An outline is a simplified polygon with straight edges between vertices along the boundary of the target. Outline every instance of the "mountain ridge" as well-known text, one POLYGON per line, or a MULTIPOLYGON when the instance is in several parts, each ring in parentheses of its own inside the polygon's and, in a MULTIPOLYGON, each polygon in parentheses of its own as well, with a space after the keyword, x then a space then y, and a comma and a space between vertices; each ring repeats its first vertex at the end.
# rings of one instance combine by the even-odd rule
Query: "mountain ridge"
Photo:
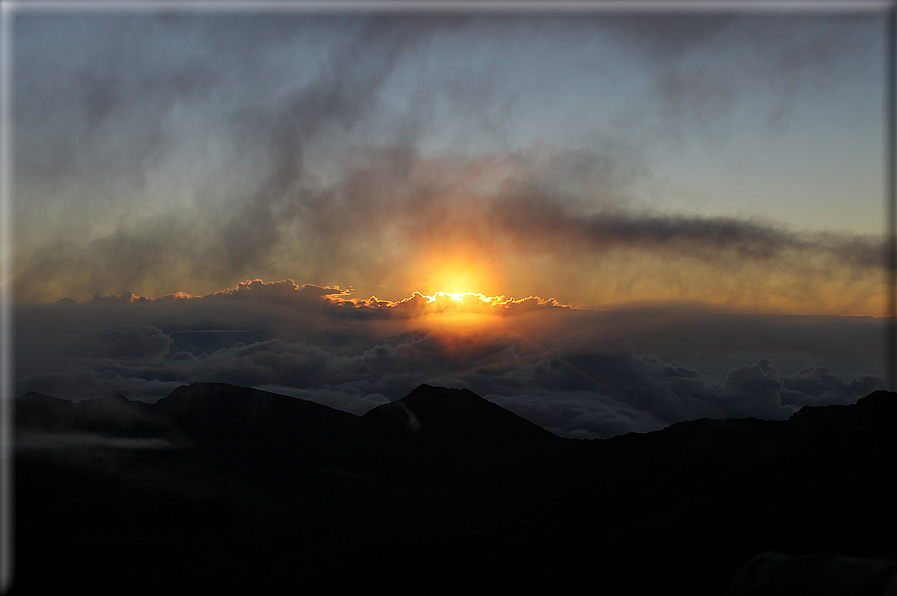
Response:
MULTIPOLYGON (((611 594, 635 594, 680 588, 694 594, 721 594, 744 561, 762 551, 838 553, 849 556, 897 560, 897 516, 892 503, 889 471, 897 465, 897 433, 890 432, 897 394, 879 391, 849 406, 815 406, 784 421, 736 419, 685 421, 655 432, 592 440, 560 438, 468 391, 424 386, 361 417, 341 413, 321 443, 297 441, 290 416, 327 412, 287 397, 237 386, 197 384, 181 388, 162 406, 102 398, 87 406, 39 395, 23 396, 15 415, 66 432, 103 427, 87 413, 107 421, 113 411, 135 418, 107 429, 126 433, 156 416, 172 426, 158 429, 186 434, 196 447, 159 449, 151 442, 112 449, 96 442, 62 452, 16 450, 17 575, 25 591, 49 593, 83 585, 96 593, 159 592, 175 586, 208 592, 326 590, 395 586, 395 577, 381 572, 401 564, 403 585, 410 590, 438 578, 449 588, 577 589, 584 574, 594 573, 611 594), (268 417, 250 420, 256 398, 293 431, 265 436, 268 417), (224 422, 224 433, 209 431, 216 421, 224 422), (50 560, 58 573, 44 572, 50 560)), ((318 433, 329 425, 329 412, 319 419, 318 433)))
MULTIPOLYGON (((416 434, 426 425, 427 431, 444 435, 456 433, 468 439, 488 442, 487 436, 498 429, 533 440, 550 440, 563 438, 481 397, 467 389, 452 389, 422 384, 401 399, 381 405, 360 416, 307 400, 263 390, 222 383, 198 382, 177 387, 155 403, 133 400, 120 394, 74 402, 33 391, 16 397, 15 426, 31 428, 43 427, 48 430, 63 430, 85 425, 93 427, 80 430, 95 430, 116 415, 128 413, 136 418, 152 414, 166 418, 203 435, 214 435, 214 423, 222 423, 225 428, 221 434, 261 434, 259 426, 272 425, 278 429, 274 434, 289 442, 283 421, 310 417, 310 422, 301 425, 303 431, 314 432, 316 441, 322 439, 322 431, 315 431, 325 417, 323 434, 364 418, 379 419, 384 432, 416 434), (402 430, 388 429, 390 419, 402 430), (64 415, 51 413, 54 407, 64 415)), ((804 406, 785 420, 768 420, 751 417, 739 418, 704 418, 674 423, 662 429, 644 433, 632 432, 608 438, 567 439, 571 441, 627 441, 631 438, 688 433, 690 429, 702 427, 702 433, 743 434, 750 427, 765 427, 768 435, 774 428, 803 429, 828 424, 847 415, 852 427, 860 423, 880 426, 882 421, 897 415, 897 393, 878 390, 852 404, 840 404, 804 406)))

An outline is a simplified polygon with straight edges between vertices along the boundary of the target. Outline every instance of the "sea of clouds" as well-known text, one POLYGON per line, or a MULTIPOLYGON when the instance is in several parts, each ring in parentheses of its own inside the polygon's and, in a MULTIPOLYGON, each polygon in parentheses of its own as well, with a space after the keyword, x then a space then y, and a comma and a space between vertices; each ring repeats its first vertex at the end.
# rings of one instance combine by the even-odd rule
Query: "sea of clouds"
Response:
POLYGON ((804 405, 848 404, 882 387, 883 319, 861 317, 762 315, 724 312, 698 304, 656 303, 611 310, 574 309, 549 299, 496 300, 491 305, 473 296, 471 313, 449 298, 434 299, 418 295, 399 301, 354 298, 344 289, 256 280, 207 296, 172 295, 153 300, 128 294, 100 296, 80 304, 66 299, 55 304, 20 306, 16 312, 16 394, 32 391, 75 400, 118 394, 153 403, 178 386, 203 381, 255 387, 306 399, 360 415, 383 403, 400 399, 421 383, 466 388, 562 436, 591 438, 654 430, 679 421, 701 418, 750 417, 784 419, 804 405))

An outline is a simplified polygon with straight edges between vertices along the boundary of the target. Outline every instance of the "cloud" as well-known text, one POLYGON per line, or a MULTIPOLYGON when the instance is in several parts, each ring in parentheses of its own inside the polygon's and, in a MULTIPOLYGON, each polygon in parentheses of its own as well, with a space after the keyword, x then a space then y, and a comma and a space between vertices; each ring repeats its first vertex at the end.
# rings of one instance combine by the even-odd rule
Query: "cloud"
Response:
MULTIPOLYGON (((377 405, 401 398, 421 383, 465 387, 557 433, 572 437, 605 437, 632 431, 645 432, 688 419, 735 417, 785 418, 801 406, 851 403, 882 385, 880 368, 870 367, 878 353, 882 320, 853 317, 789 317, 715 312, 694 304, 676 309, 676 305, 597 311, 563 308, 543 302, 539 308, 501 309, 492 315, 437 312, 415 316, 389 314, 396 305, 358 306, 339 289, 282 282, 248 282, 228 291, 201 297, 139 301, 95 300, 84 303, 19 307, 17 317, 16 393, 34 391, 75 400, 118 393, 153 402, 178 386, 198 381, 224 382, 284 393, 360 414, 377 405), (367 310, 387 315, 359 317, 345 314, 367 310)), ((412 298, 425 308, 427 297, 412 298)))
MULTIPOLYGON (((108 302, 122 304, 130 304, 136 302, 146 302, 148 298, 141 296, 134 296, 131 292, 125 291, 120 294, 110 293, 105 296, 101 296, 98 292, 94 295, 92 300, 98 302, 108 302)), ((72 299, 65 298, 58 301, 60 302, 72 299)))
POLYGON ((98 335, 98 355, 111 358, 128 357, 142 358, 149 357, 162 357, 166 355, 172 342, 171 337, 165 334, 158 328, 149 326, 139 327, 116 326, 101 331, 98 335))
POLYGON ((845 404, 852 403, 854 396, 864 396, 882 387, 882 379, 878 376, 867 374, 861 374, 847 383, 840 378, 828 372, 827 367, 811 367, 800 371, 796 374, 784 377, 782 386, 779 392, 783 404, 799 406, 835 403, 845 404))
MULTIPOLYGON (((534 296, 518 299, 469 292, 454 294, 438 292, 431 296, 415 292, 409 297, 397 301, 381 300, 373 296, 368 299, 351 298, 353 290, 307 284, 300 286, 291 279, 269 282, 256 279, 238 283, 234 289, 225 289, 206 296, 193 295, 183 292, 177 292, 154 299, 125 292, 118 294, 111 293, 106 296, 95 295, 91 303, 128 304, 190 300, 207 303, 223 300, 237 300, 275 304, 303 310, 324 312, 335 315, 355 317, 397 317, 402 318, 419 317, 434 314, 457 314, 468 313, 491 314, 513 314, 545 309, 570 309, 571 305, 563 305, 553 298, 544 299, 534 296)), ((120 329, 103 332, 110 336, 123 333, 120 329)), ((72 299, 64 299, 57 304, 75 304, 72 299)))
POLYGON ((32 451, 81 449, 90 448, 135 449, 167 449, 181 447, 167 439, 155 437, 151 438, 111 437, 103 435, 87 433, 45 433, 19 432, 16 436, 15 446, 16 450, 32 451))
POLYGON ((453 294, 438 292, 431 296, 415 292, 410 297, 397 301, 378 300, 375 296, 368 299, 348 299, 336 297, 329 299, 336 308, 334 312, 345 313, 347 308, 355 310, 354 314, 365 316, 381 315, 385 316, 407 318, 440 314, 444 315, 457 314, 480 314, 497 315, 516 314, 531 311, 549 309, 570 309, 570 305, 561 304, 553 298, 545 299, 533 296, 517 299, 500 296, 486 296, 482 294, 470 292, 453 294))
POLYGON ((815 376, 804 371, 797 374, 779 374, 765 358, 751 365, 743 365, 730 371, 724 382, 715 382, 674 362, 666 363, 651 355, 618 354, 614 356, 590 354, 567 360, 568 364, 590 382, 571 382, 569 378, 555 377, 548 383, 543 369, 539 388, 523 393, 487 394, 488 399, 560 435, 575 438, 609 437, 630 432, 646 432, 659 429, 676 422, 701 418, 738 418, 785 419, 805 405, 849 404, 883 386, 883 378, 872 375, 862 375, 847 383, 832 375, 815 376))
POLYGON ((491 216, 506 235, 520 238, 518 245, 526 245, 526 239, 535 239, 538 248, 549 250, 555 246, 571 252, 581 248, 602 253, 620 247, 656 252, 673 251, 682 255, 709 261, 720 260, 725 255, 732 255, 747 261, 794 258, 789 252, 808 254, 826 253, 840 261, 848 261, 857 266, 880 269, 884 263, 885 252, 883 239, 859 235, 840 235, 833 233, 802 234, 790 231, 787 227, 767 221, 725 217, 709 217, 612 211, 589 213, 545 193, 530 185, 509 187, 491 206, 491 216))
POLYGON ((658 119, 652 122, 658 141, 673 140, 681 144, 685 135, 717 137, 731 134, 731 123, 746 111, 754 122, 764 122, 778 132, 788 125, 791 114, 840 83, 863 75, 865 66, 861 57, 879 54, 876 30, 881 26, 878 15, 788 15, 773 19, 735 14, 729 15, 678 15, 621 17, 612 21, 617 28, 628 33, 623 39, 632 52, 641 55, 658 69, 652 90, 662 99, 658 119))
POLYGON ((300 287, 291 279, 272 282, 264 282, 259 279, 250 281, 241 282, 232 290, 223 290, 215 293, 209 298, 224 299, 231 299, 258 300, 295 306, 320 303, 322 298, 328 298, 332 300, 336 297, 349 295, 352 291, 333 287, 323 287, 310 284, 304 284, 300 287))
MULTIPOLYGON (((565 291, 557 300, 591 306, 646 297, 700 299, 717 294, 717 300, 756 309, 869 314, 881 311, 885 243, 880 236, 800 232, 767 220, 644 212, 613 198, 604 203, 575 200, 539 186, 528 171, 533 162, 523 159, 507 166, 487 159, 452 165, 413 158, 407 180, 394 179, 386 170, 355 170, 349 178, 316 195, 301 194, 288 200, 292 214, 280 214, 264 233, 293 231, 302 236, 281 244, 259 268, 274 271, 293 258, 299 269, 313 270, 316 277, 351 281, 367 293, 381 285, 389 286, 395 302, 414 292, 460 291, 524 296, 565 291), (480 194, 466 187, 465 176, 476 176, 485 183, 482 165, 497 173, 490 193, 480 194), (446 280, 461 276, 459 291, 446 287, 446 280)), ((51 300, 95 294, 95 287, 113 287, 122 301, 140 288, 165 288, 158 296, 207 288, 211 278, 229 282, 242 269, 229 267, 215 246, 219 238, 229 238, 224 229, 212 227, 200 239, 168 241, 169 237, 187 235, 180 224, 166 230, 161 223, 141 232, 88 242, 87 247, 53 245, 29 256, 16 281, 20 300, 27 303, 51 288, 59 288, 51 300), (194 280, 179 286, 185 274, 194 280)), ((227 291, 238 298, 260 289, 248 288, 227 291)), ((282 300, 295 288, 283 287, 282 300)))
MULTIPOLYGON (((17 27, 16 218, 16 292, 19 303, 54 302, 66 296, 81 301, 95 295, 205 295, 245 279, 304 279, 326 288, 354 284, 361 294, 399 301, 413 293, 477 291, 487 295, 552 296, 564 303, 595 306, 620 299, 696 297, 692 286, 708 286, 721 302, 739 293, 731 285, 760 286, 751 301, 775 294, 787 309, 815 301, 816 312, 871 312, 877 298, 864 298, 881 265, 881 239, 847 235, 807 236, 774 222, 660 212, 634 190, 652 177, 652 156, 643 138, 658 136, 644 110, 678 122, 687 111, 719 119, 732 103, 769 106, 758 99, 772 87, 801 90, 842 81, 865 54, 862 38, 869 19, 847 22, 845 38, 829 20, 731 18, 710 16, 527 19, 321 16, 303 14, 276 20, 252 16, 23 17, 17 27), (633 102, 614 108, 612 85, 627 85, 629 72, 651 99, 635 123, 619 123, 633 102), (612 82, 605 89, 570 83, 568 67, 612 82), (838 303, 819 289, 849 274, 862 283, 836 291, 838 303), (718 52, 737 57, 735 72, 720 72, 718 52), (807 275, 807 262, 813 279, 805 291, 781 278, 807 275), (463 68, 448 59, 453 53, 479 55, 463 68), (564 93, 532 83, 558 76, 564 93), (608 106, 593 115, 588 105, 608 106)), ((792 106, 801 93, 782 91, 792 106)))

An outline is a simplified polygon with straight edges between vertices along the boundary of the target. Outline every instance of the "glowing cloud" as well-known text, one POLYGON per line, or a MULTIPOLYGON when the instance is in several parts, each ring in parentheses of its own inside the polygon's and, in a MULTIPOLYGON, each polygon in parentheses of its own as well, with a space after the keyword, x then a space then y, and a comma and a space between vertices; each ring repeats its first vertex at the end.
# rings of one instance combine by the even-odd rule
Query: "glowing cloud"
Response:
POLYGON ((258 279, 238 283, 234 289, 226 289, 205 296, 191 295, 180 291, 154 299, 125 292, 121 294, 95 295, 91 302, 125 304, 184 301, 233 300, 272 303, 304 309, 318 307, 328 312, 337 313, 351 311, 383 316, 412 317, 440 314, 499 314, 516 313, 540 309, 573 309, 570 305, 561 304, 553 298, 544 299, 535 295, 519 299, 507 298, 503 295, 489 296, 475 292, 436 292, 431 295, 413 292, 411 296, 397 301, 383 300, 373 296, 367 299, 352 298, 353 289, 342 289, 337 286, 299 285, 291 279, 268 282, 258 279))

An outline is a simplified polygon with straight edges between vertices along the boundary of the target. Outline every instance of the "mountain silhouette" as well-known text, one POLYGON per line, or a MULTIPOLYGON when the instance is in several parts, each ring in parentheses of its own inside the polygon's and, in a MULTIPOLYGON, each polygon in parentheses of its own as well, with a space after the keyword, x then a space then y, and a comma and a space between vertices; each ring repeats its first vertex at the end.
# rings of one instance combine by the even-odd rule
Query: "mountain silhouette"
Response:
POLYGON ((588 585, 618 595, 682 589, 693 594, 722 594, 744 561, 770 578, 769 561, 838 561, 839 569, 870 558, 884 571, 897 556, 897 519, 889 480, 897 460, 896 393, 878 391, 848 406, 805 407, 785 421, 742 419, 688 421, 650 433, 591 440, 563 439, 468 391, 422 385, 406 396, 359 417, 296 398, 225 384, 193 383, 150 405, 114 396, 74 403, 34 393, 16 398, 16 433, 30 438, 16 450, 16 586, 26 593, 90 588, 93 593, 157 593, 161 591, 268 592, 388 588, 406 591, 425 589, 572 590, 588 585), (103 437, 69 442, 62 448, 30 449, 41 436, 103 437), (752 558, 767 551, 795 554, 752 558))
POLYGON ((421 385, 404 398, 375 408, 354 422, 339 439, 340 447, 348 451, 354 463, 391 468, 442 473, 449 469, 486 470, 501 466, 533 465, 533 458, 543 459, 547 452, 557 447, 563 440, 542 428, 488 401, 466 389, 451 389, 421 385))
POLYGON ((130 400, 119 394, 101 398, 84 400, 77 402, 59 399, 35 392, 30 392, 15 399, 15 424, 18 429, 27 429, 46 432, 80 432, 132 437, 169 436, 176 433, 171 421, 155 412, 150 404, 130 400))
POLYGON ((275 447, 306 447, 315 445, 356 419, 354 415, 309 401, 264 391, 220 383, 194 383, 188 386, 178 387, 154 405, 153 409, 194 440, 204 443, 249 440, 275 447))

